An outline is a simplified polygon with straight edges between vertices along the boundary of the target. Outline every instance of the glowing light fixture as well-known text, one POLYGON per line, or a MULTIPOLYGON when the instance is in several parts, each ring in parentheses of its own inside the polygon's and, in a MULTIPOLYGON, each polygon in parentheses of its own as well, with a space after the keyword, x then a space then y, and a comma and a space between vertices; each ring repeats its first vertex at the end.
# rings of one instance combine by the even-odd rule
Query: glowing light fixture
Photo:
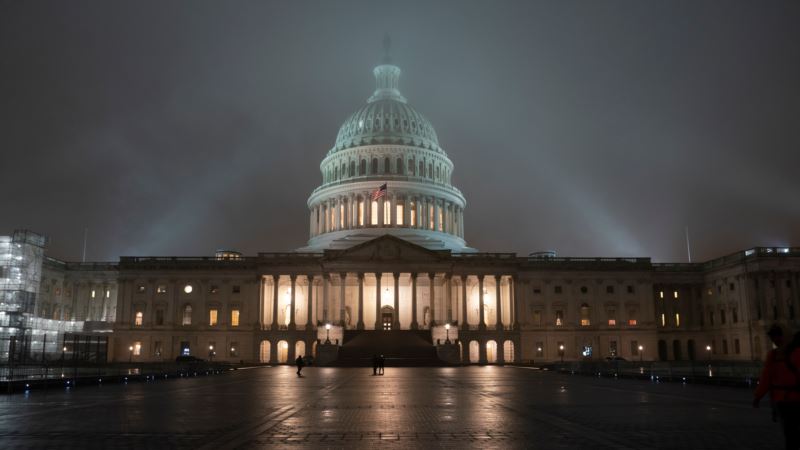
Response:
POLYGON ((186 294, 190 294, 193 290, 193 289, 192 285, 188 284, 184 286, 184 289, 183 289, 186 294))

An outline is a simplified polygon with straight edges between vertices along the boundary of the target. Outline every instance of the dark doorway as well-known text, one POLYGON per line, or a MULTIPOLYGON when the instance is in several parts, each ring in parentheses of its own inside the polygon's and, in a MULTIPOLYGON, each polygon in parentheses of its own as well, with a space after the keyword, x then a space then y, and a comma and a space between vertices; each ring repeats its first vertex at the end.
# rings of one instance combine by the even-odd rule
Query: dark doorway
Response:
POLYGON ((668 354, 666 341, 662 340, 658 340, 658 350, 659 360, 662 361, 667 361, 668 357, 668 354))
POLYGON ((695 340, 691 339, 687 342, 688 357, 690 361, 694 361, 696 358, 695 340))
POLYGON ((679 340, 674 340, 673 343, 673 350, 674 360, 678 361, 683 359, 682 358, 682 353, 681 344, 679 340))

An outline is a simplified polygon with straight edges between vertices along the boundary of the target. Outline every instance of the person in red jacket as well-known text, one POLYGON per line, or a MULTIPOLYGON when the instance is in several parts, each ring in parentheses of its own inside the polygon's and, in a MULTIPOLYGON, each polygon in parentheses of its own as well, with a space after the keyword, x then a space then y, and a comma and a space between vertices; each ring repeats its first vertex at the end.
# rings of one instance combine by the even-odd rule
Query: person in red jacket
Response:
POLYGON ((761 398, 769 392, 771 402, 783 429, 787 449, 800 449, 800 370, 800 333, 796 334, 791 343, 786 343, 783 329, 777 325, 773 325, 767 333, 776 348, 768 353, 757 387, 754 393, 753 406, 757 408, 761 398))

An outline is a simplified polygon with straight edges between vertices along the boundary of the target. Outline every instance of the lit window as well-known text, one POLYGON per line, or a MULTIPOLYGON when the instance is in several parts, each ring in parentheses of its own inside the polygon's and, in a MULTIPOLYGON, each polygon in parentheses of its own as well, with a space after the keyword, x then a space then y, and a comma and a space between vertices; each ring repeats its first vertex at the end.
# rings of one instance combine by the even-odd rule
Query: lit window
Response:
POLYGON ((231 326, 234 327, 238 327, 239 325, 239 319, 240 313, 239 309, 233 309, 231 312, 231 326))
POLYGON ((186 285, 185 285, 184 289, 183 289, 186 294, 190 294, 193 290, 193 289, 192 285, 188 284, 186 285))
POLYGON ((428 227, 430 230, 434 230, 434 206, 431 204, 428 209, 428 213, 429 221, 428 227))
POLYGON ((589 326, 590 324, 590 323, 589 319, 581 319, 581 326, 589 326))
POLYGON ((404 215, 404 206, 401 202, 396 205, 396 224, 399 225, 403 225, 404 215))
POLYGON ((440 207, 438 217, 438 231, 443 231, 444 222, 443 215, 443 211, 440 207))
POLYGON ((608 319, 608 325, 611 326, 616 326, 616 320, 614 319, 608 319))
POLYGON ((676 300, 678 297, 678 291, 674 291, 673 294, 673 296, 676 300))
POLYGON ((216 309, 210 309, 209 312, 209 325, 212 326, 216 326, 218 321, 218 310, 216 309))
POLYGON ((659 296, 662 300, 664 297, 664 292, 662 291, 659 292, 659 296))
POLYGON ((372 201, 371 204, 370 224, 373 225, 377 225, 378 223, 378 202, 376 201, 372 201))
POLYGON ((344 204, 340 202, 339 222, 339 226, 340 228, 344 228, 345 215, 344 204))
POLYGON ((363 226, 364 224, 364 201, 362 200, 358 202, 358 222, 359 226, 363 226))
POLYGON ((383 224, 386 225, 390 224, 391 220, 391 206, 390 202, 387 198, 384 202, 384 211, 383 224))
POLYGON ((665 315, 663 312, 660 317, 661 317, 661 326, 664 327, 666 323, 665 319, 665 315))
POLYGON ((556 311, 556 326, 562 326, 563 324, 563 312, 561 311, 556 311))
POLYGON ((676 327, 679 327, 680 325, 680 317, 679 313, 676 313, 675 316, 675 323, 676 327))
POLYGON ((134 325, 137 326, 142 326, 143 320, 143 314, 141 311, 137 311, 135 315, 135 321, 134 325))
POLYGON ((629 319, 628 324, 630 326, 636 326, 637 324, 637 320, 635 319, 629 319))
POLYGON ((191 325, 192 321, 192 309, 191 305, 186 305, 184 308, 183 312, 182 321, 182 325, 191 325))
POLYGON ((95 298, 96 296, 96 292, 97 291, 93 290, 91 292, 91 298, 95 298))
POLYGON ((416 206, 414 202, 411 202, 410 207, 410 226, 414 227, 417 226, 416 213, 416 206))
POLYGON ((167 292, 167 289, 165 285, 159 285, 157 288, 157 293, 159 294, 163 294, 167 292))
POLYGON ((142 345, 140 341, 135 341, 133 347, 133 356, 140 356, 141 352, 141 349, 142 345))
POLYGON ((580 322, 581 326, 589 326, 590 324, 590 307, 585 303, 581 305, 580 310, 581 318, 580 322))

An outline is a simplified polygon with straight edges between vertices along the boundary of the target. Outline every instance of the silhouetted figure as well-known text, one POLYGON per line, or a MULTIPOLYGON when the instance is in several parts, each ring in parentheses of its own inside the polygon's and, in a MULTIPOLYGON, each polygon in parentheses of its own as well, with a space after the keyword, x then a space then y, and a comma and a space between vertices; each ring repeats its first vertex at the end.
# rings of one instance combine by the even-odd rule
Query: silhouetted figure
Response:
POLYGON ((297 367, 297 373, 298 377, 302 377, 301 371, 305 364, 302 356, 298 356, 296 360, 295 359, 295 363, 297 367))
POLYGON ((378 370, 380 375, 384 375, 384 370, 385 358, 383 355, 380 355, 379 359, 378 357, 378 370))
POLYGON ((753 406, 758 408, 760 399, 769 391, 773 412, 773 419, 777 418, 782 426, 787 449, 800 449, 800 333, 796 334, 793 340, 787 344, 784 335, 783 329, 779 325, 774 325, 768 330, 767 334, 776 347, 768 353, 753 399, 753 406))
POLYGON ((373 376, 377 375, 378 368, 379 366, 379 359, 377 355, 375 354, 374 353, 372 358, 373 370, 373 376))

